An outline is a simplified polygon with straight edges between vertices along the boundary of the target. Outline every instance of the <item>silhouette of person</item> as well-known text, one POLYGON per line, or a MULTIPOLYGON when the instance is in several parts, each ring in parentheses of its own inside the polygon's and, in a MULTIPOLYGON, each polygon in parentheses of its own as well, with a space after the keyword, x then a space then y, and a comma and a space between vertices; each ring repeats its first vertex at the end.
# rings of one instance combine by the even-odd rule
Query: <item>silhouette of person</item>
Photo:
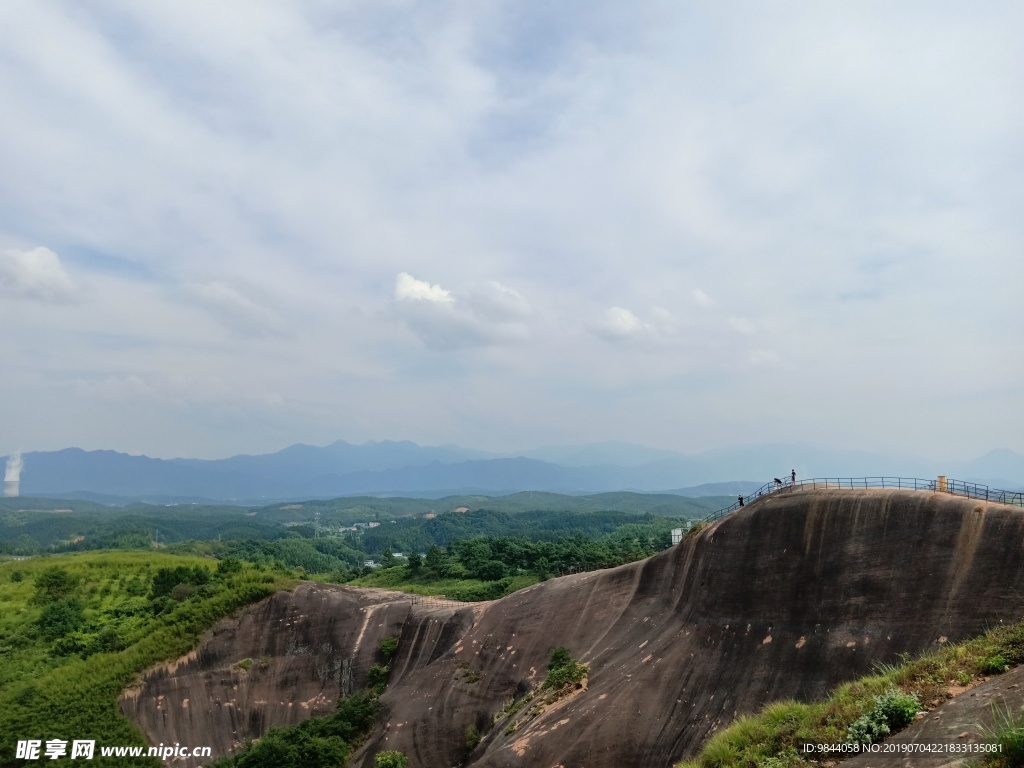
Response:
POLYGON ((740 507, 744 507, 744 498, 741 494, 738 497, 738 502, 740 507))
POLYGON ((796 476, 795 469, 794 469, 792 470, 791 471, 791 484, 795 484, 796 480, 796 476))
POLYGON ((782 487, 782 483, 781 479, 777 478, 774 478, 774 482, 777 489, 782 487))

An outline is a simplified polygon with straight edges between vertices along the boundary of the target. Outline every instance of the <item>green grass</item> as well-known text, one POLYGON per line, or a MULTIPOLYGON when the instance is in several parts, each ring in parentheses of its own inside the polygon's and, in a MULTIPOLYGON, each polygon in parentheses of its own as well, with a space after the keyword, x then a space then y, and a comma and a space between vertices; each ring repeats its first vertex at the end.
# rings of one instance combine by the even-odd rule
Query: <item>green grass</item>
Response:
MULTIPOLYGON (((175 556, 154 552, 126 552, 120 551, 44 557, 0 563, 0 766, 13 765, 17 739, 96 739, 98 753, 100 745, 145 745, 141 732, 118 711, 117 698, 146 669, 159 661, 179 657, 195 647, 205 629, 234 610, 295 584, 289 573, 239 564, 217 571, 217 560, 175 556), (41 595, 37 588, 54 569, 68 577, 71 593, 66 599, 79 602, 82 613, 71 628, 56 638, 42 630, 39 620, 59 595, 41 595), (178 591, 180 602, 166 596, 151 599, 152 582, 161 570, 184 567, 210 573, 208 583, 178 591)), ((97 756, 93 761, 72 761, 84 765, 160 765, 155 759, 104 759, 97 756)))
POLYGON ((373 587, 407 592, 427 596, 438 596, 458 601, 476 601, 497 599, 539 582, 539 578, 531 574, 523 574, 492 581, 466 578, 432 579, 425 577, 414 579, 409 576, 408 570, 404 565, 388 568, 380 568, 368 575, 357 578, 347 583, 354 586, 373 587))
MULTIPOLYGON (((807 764, 799 758, 804 744, 839 744, 849 741, 851 725, 877 709, 879 699, 894 691, 916 696, 927 706, 934 701, 944 701, 949 687, 966 685, 981 675, 995 674, 1024 662, 1024 627, 1023 623, 999 627, 961 644, 948 646, 915 659, 906 658, 899 665, 880 665, 878 673, 838 687, 823 701, 808 703, 786 701, 769 704, 759 714, 740 717, 724 730, 711 737, 696 758, 676 764, 676 768, 783 768, 807 764)), ((1024 764, 1024 759, 1019 763, 995 763, 1002 768, 1024 764)), ((1017 732, 1009 728, 1007 737, 1015 737, 1017 732)), ((1019 739, 1024 743, 1024 729, 1019 739)))
POLYGON ((998 748, 998 752, 987 753, 977 764, 986 768, 1024 768, 1024 713, 1019 711, 1015 713, 1005 706, 1001 708, 993 706, 993 719, 994 725, 990 728, 984 729, 988 743, 998 748))

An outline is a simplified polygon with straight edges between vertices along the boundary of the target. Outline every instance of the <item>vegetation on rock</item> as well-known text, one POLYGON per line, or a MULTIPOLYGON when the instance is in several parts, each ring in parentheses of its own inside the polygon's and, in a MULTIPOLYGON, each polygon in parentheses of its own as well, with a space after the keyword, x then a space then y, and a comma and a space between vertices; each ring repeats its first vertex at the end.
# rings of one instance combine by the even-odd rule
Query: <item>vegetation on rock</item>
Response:
POLYGON ((541 687, 542 691, 552 691, 558 697, 581 687, 589 671, 589 666, 572 658, 568 648, 561 646, 553 650, 549 663, 548 673, 541 687))
POLYGON ((552 651, 545 680, 521 699, 508 702, 496 718, 509 717, 510 721, 503 732, 506 736, 514 732, 523 724, 536 717, 549 705, 583 687, 589 671, 589 666, 573 658, 569 649, 560 645, 552 651), (531 705, 524 716, 518 719, 513 718, 527 705, 531 705))
MULTIPOLYGON (((678 764, 677 768, 784 768, 806 764, 800 755, 804 744, 839 744, 849 741, 864 743, 877 740, 911 722, 922 701, 937 704, 947 698, 949 688, 969 684, 980 676, 1001 673, 1010 667, 1024 663, 1024 622, 1013 625, 998 627, 977 638, 911 659, 905 657, 900 665, 880 665, 878 673, 838 687, 827 700, 808 704, 789 701, 771 703, 757 715, 740 717, 727 728, 711 737, 696 758, 678 764)), ((1009 743, 1015 736, 1013 729, 1007 727, 1005 735, 1009 743)))
POLYGON ((886 736, 901 729, 913 721, 920 707, 920 702, 916 693, 905 694, 894 688, 885 693, 875 697, 872 708, 853 722, 848 728, 846 739, 848 743, 865 745, 879 742, 886 736))
POLYGON ((994 714, 995 726, 988 731, 988 743, 998 746, 998 751, 986 754, 980 763, 986 768, 1024 768, 1024 714, 1015 714, 1007 708, 995 709, 994 714))
POLYGON ((375 768, 408 768, 408 758, 404 753, 397 751, 385 751, 375 755, 375 768))
POLYGON ((344 765, 350 753, 370 729, 381 706, 375 695, 368 691, 360 691, 338 701, 335 712, 328 716, 310 718, 297 725, 272 729, 258 741, 252 742, 233 755, 223 757, 212 764, 211 768, 333 768, 344 765))
MULTIPOLYGON (((345 764, 350 753, 367 734, 381 708, 378 696, 383 692, 389 670, 386 666, 372 665, 369 671, 368 689, 339 700, 334 713, 328 716, 310 718, 296 725, 274 728, 259 740, 248 743, 235 754, 221 758, 212 764, 211 768, 334 768, 345 764)), ((389 659, 398 648, 398 637, 389 636, 382 639, 379 651, 389 659)), ((377 755, 377 765, 408 765, 404 762, 380 762, 382 755, 396 755, 405 760, 402 753, 385 753, 377 755)))

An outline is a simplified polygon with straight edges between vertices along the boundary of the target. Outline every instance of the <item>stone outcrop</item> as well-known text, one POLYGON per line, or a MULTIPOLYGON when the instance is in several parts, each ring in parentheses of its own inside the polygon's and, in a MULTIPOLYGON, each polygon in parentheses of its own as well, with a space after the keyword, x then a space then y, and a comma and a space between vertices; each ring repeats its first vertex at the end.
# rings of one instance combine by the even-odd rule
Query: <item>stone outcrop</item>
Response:
POLYGON ((694 753, 714 730, 776 698, 819 698, 836 684, 871 671, 873 664, 977 634, 996 622, 1018 620, 1024 611, 1024 511, 930 492, 833 489, 776 494, 754 502, 654 558, 617 568, 554 579, 496 601, 461 607, 413 605, 408 596, 382 591, 303 584, 291 593, 281 593, 221 624, 187 657, 149 672, 140 687, 124 695, 121 709, 140 724, 152 743, 210 744, 218 755, 272 727, 328 711, 347 686, 362 687, 382 636, 401 636, 384 701, 387 712, 351 764, 369 768, 377 750, 401 749, 417 768, 477 767, 653 768, 694 753), (510 718, 501 709, 543 679, 550 650, 562 644, 591 667, 586 688, 524 720, 526 707, 510 718), (468 753, 466 732, 471 727, 484 736, 468 753), (254 661, 247 671, 235 666, 245 658, 254 661))

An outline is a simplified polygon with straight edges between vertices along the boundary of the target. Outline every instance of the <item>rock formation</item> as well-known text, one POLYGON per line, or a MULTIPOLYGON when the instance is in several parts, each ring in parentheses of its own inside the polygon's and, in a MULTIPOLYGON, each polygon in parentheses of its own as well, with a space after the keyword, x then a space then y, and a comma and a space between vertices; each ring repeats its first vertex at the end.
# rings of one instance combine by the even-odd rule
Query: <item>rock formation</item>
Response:
POLYGON ((1024 513, 1020 509, 922 491, 832 489, 781 493, 756 501, 653 558, 616 568, 554 579, 493 602, 455 608, 412 603, 406 594, 308 584, 275 596, 218 625, 190 656, 148 672, 141 686, 125 694, 121 709, 140 724, 152 743, 210 744, 218 755, 272 727, 328 711, 348 686, 363 686, 382 636, 401 636, 383 703, 387 712, 351 764, 370 768, 378 750, 401 749, 416 768, 479 767, 654 768, 693 754, 713 731, 777 698, 817 699, 838 683, 869 672, 874 664, 981 633, 994 623, 1017 621, 1024 610, 1024 513), (591 667, 586 688, 525 720, 526 708, 509 717, 501 709, 543 680, 550 651, 562 644, 591 667), (484 736, 468 753, 466 733, 471 726, 484 736), (235 665, 246 658, 254 661, 247 671, 235 665))

